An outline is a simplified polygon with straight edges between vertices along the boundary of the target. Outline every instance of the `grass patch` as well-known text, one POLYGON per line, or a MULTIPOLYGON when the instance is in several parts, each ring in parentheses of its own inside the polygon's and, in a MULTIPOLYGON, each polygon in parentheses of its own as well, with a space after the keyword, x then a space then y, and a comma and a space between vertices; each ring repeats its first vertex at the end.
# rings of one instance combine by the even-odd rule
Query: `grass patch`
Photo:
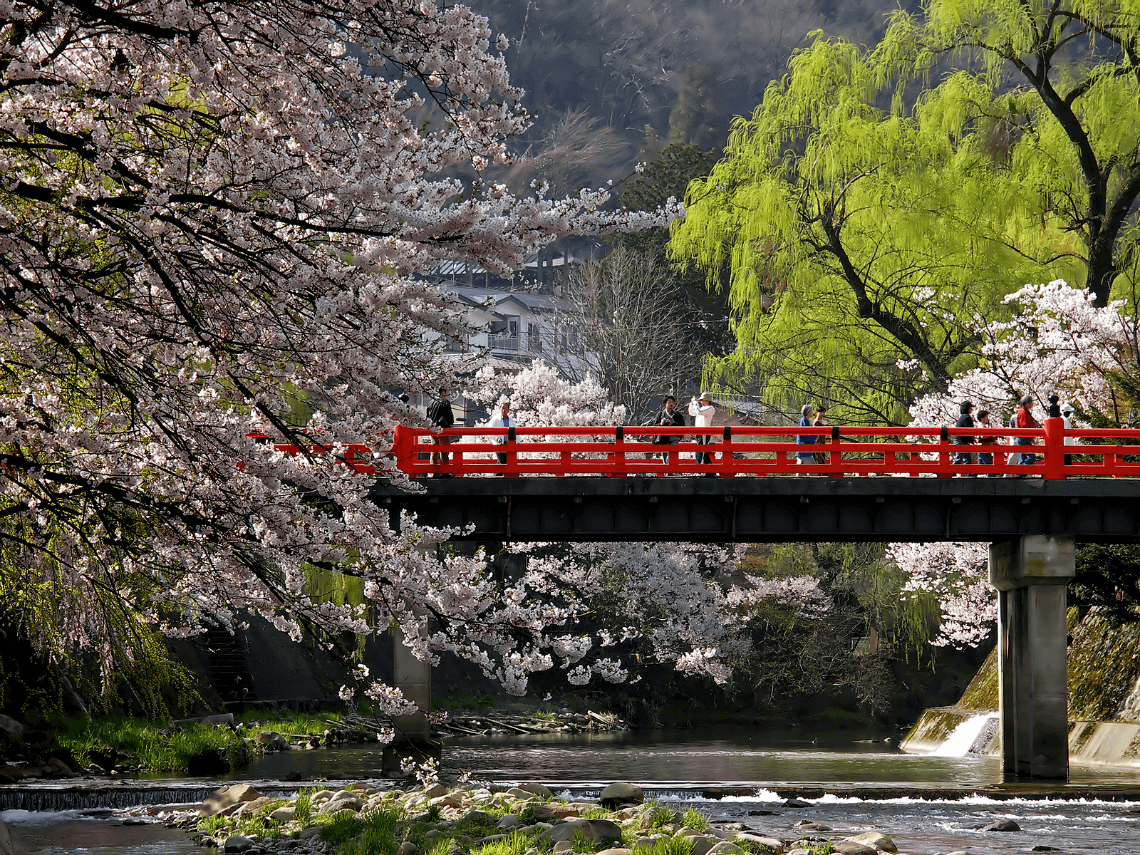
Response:
POLYGON ((146 771, 186 773, 190 758, 213 751, 223 752, 234 769, 248 765, 252 757, 243 739, 228 728, 199 724, 192 724, 173 729, 167 724, 134 717, 108 717, 92 720, 64 718, 57 720, 57 739, 60 747, 69 750, 80 766, 90 766, 93 756, 111 749, 126 757, 128 763, 140 765, 146 771))
POLYGON ((706 816, 690 806, 684 811, 681 821, 682 827, 692 829, 701 832, 707 831, 709 827, 709 821, 706 816))
POLYGON ((672 837, 664 837, 653 841, 648 845, 638 848, 638 855, 691 855, 693 848, 693 841, 685 837, 674 836, 672 837))
POLYGON ((674 811, 662 805, 655 803, 651 803, 645 813, 644 818, 644 822, 647 828, 651 829, 657 829, 674 822, 676 817, 674 811))
POLYGON ((337 846, 348 842, 359 835, 362 829, 362 824, 358 816, 354 811, 342 810, 333 814, 329 822, 321 828, 319 835, 322 840, 337 846))
POLYGON ((523 855, 532 845, 531 840, 527 835, 520 832, 514 831, 497 840, 480 847, 472 849, 471 855, 523 855))

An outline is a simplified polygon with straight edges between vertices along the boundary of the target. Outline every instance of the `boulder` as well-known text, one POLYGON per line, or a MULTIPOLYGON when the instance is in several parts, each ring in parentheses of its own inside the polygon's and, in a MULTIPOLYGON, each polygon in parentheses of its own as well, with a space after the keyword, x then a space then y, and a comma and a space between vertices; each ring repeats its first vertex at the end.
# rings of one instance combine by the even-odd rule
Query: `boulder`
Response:
POLYGON ((0 730, 4 731, 13 739, 17 739, 21 737, 26 727, 18 721, 4 714, 0 714, 0 730))
POLYGON ((516 828, 521 824, 521 820, 517 815, 511 814, 506 814, 497 821, 496 828, 506 830, 516 828))
POLYGON ((621 828, 614 822, 607 820, 599 820, 573 819, 558 824, 543 832, 540 836, 554 843, 571 840, 577 833, 582 835, 595 844, 615 842, 621 840, 621 828))
POLYGON ((261 793, 248 784, 235 784, 218 790, 204 801, 198 815, 204 817, 217 815, 227 808, 237 809, 242 803, 249 802, 262 797, 261 793))
POLYGON ((841 855, 877 855, 878 850, 873 847, 866 844, 849 839, 845 839, 832 842, 832 851, 841 855))
POLYGON ((567 840, 565 841, 561 841, 555 844, 552 850, 555 855, 559 855, 564 852, 570 852, 574 850, 574 845, 571 841, 567 840))
POLYGON ((475 822, 481 824, 495 824, 496 820, 494 817, 484 811, 476 809, 469 810, 459 818, 459 822, 475 822))
POLYGON ((463 794, 458 791, 431 798, 429 802, 430 806, 449 807, 458 807, 462 805, 463 801, 463 794))
POLYGON ((395 855, 420 855, 420 848, 414 843, 410 841, 404 841, 398 848, 395 855))
POLYGON ((355 812, 361 812, 364 802, 358 796, 350 795, 343 797, 335 797, 322 804, 318 811, 319 814, 332 814, 344 810, 349 810, 355 812))
POLYGON ((1017 832, 1022 831, 1020 827, 1015 821, 1008 819, 1000 819, 984 825, 978 826, 978 830, 994 832, 1017 832))
POLYGON ((580 817, 584 811, 579 806, 557 802, 535 803, 532 808, 535 819, 541 821, 555 821, 580 817))
POLYGON ((751 852, 763 853, 765 855, 782 855, 784 848, 782 841, 748 832, 735 834, 733 842, 751 852))
POLYGON ((848 839, 871 846, 877 850, 896 854, 898 850, 896 845, 891 838, 878 832, 871 831, 849 837, 848 839))
POLYGON ((436 783, 425 788, 424 795, 427 799, 437 798, 438 797, 444 795, 448 792, 448 788, 441 784, 436 783))
POLYGON ((630 855, 631 850, 627 848, 609 848, 600 851, 596 855, 630 855))
POLYGON ((555 797, 553 792, 547 787, 539 783, 523 783, 514 788, 545 799, 552 799, 555 797))
POLYGON ((272 800, 265 795, 251 801, 245 802, 239 805, 233 815, 237 817, 242 817, 247 816, 255 812, 261 807, 272 800))
POLYGON ((281 734, 273 731, 264 731, 259 733, 257 737, 258 741, 265 749, 273 751, 285 751, 290 750, 290 745, 286 738, 281 734))
POLYGON ((720 841, 709 850, 707 855, 744 855, 744 850, 739 846, 728 841, 720 841))
POLYGON ((224 852, 230 855, 236 855, 239 853, 244 853, 255 847, 255 841, 243 836, 237 835, 227 837, 222 848, 224 852))
POLYGON ((515 799, 522 801, 528 801, 533 800, 537 797, 532 793, 522 789, 518 786, 509 788, 506 792, 507 795, 515 799))
POLYGON ((294 819, 296 812, 296 807, 291 805, 278 808, 269 814, 269 818, 273 821, 281 823, 286 823, 290 822, 294 819))
POLYGON ((601 791, 599 798, 602 807, 611 808, 617 807, 622 804, 640 804, 644 802, 644 794, 640 787, 629 783, 612 783, 601 791))
POLYGON ((15 855, 15 851, 7 825, 2 821, 0 821, 0 855, 15 855))
POLYGON ((68 765, 56 757, 50 757, 47 762, 47 766, 51 771, 51 775, 59 777, 74 777, 75 774, 68 765))
POLYGON ((801 799, 795 798, 788 798, 783 803, 784 808, 804 808, 811 807, 810 803, 801 799))
POLYGON ((706 855, 721 841, 714 837, 707 835, 697 835, 689 838, 692 845, 692 849, 690 855, 706 855))

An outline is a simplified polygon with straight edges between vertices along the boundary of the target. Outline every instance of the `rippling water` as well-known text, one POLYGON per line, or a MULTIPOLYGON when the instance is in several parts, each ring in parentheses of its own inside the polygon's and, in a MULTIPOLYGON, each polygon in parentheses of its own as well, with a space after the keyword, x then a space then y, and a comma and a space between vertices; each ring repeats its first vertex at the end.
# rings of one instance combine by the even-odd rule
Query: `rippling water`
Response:
MULTIPOLYGON (((1048 846, 1058 851, 1140 855, 1140 794, 1140 770, 1074 766, 1069 784, 1053 787, 1002 784, 997 760, 977 756, 949 757, 904 755, 882 742, 853 740, 850 734, 752 733, 738 730, 633 732, 625 734, 492 737, 448 741, 444 753, 444 769, 495 782, 543 781, 569 797, 596 797, 599 788, 612 780, 641 782, 651 797, 670 804, 692 804, 718 821, 737 821, 770 836, 793 837, 797 821, 810 820, 843 834, 875 829, 894 837, 903 852, 944 853, 964 849, 972 855, 1000 855, 1048 846), (1012 833, 980 832, 976 827, 1004 816, 1015 820, 1023 831, 1012 833), (784 808, 784 799, 795 791, 807 797, 808 808, 784 808), (731 795, 712 800, 706 795, 719 787, 731 795)), ((96 855, 185 855, 202 852, 182 834, 156 826, 126 826, 106 812, 32 814, 11 810, 2 816, 11 826, 19 855, 54 855, 76 851, 96 855)), ((297 772, 307 781, 348 781, 379 776, 382 750, 373 744, 336 750, 294 751, 266 757, 239 777, 254 781, 278 780, 297 772)))

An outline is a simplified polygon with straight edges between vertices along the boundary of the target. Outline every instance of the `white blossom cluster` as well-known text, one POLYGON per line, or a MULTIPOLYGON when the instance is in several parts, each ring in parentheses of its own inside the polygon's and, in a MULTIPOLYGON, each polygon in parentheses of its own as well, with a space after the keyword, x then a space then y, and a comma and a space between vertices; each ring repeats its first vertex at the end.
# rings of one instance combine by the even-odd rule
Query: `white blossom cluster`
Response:
MULTIPOLYGON (((1030 393, 1038 403, 1055 393, 1084 412, 1097 412, 1122 425, 1128 414, 1118 412, 1110 378, 1114 371, 1136 370, 1136 319, 1125 312, 1123 300, 1098 309, 1087 290, 1076 289, 1059 280, 1047 284, 1027 285, 1005 298, 1013 311, 1012 318, 982 327, 984 365, 952 380, 946 392, 923 397, 911 408, 912 425, 929 426, 952 424, 958 418, 960 401, 971 400, 977 409, 990 409, 992 428, 1006 426, 1017 397, 1030 393)), ((996 617, 996 602, 986 579, 988 552, 985 543, 933 543, 925 544, 891 544, 887 555, 911 575, 907 590, 928 590, 938 594, 943 614, 935 645, 975 646, 988 636, 996 617)), ((1045 416, 1039 405, 1035 412, 1039 421, 1045 416)))
MULTIPOLYGON (((441 258, 460 258, 503 272, 558 235, 667 223, 677 210, 618 217, 604 211, 604 191, 558 200, 512 197, 502 185, 451 178, 459 166, 480 172, 510 159, 506 140, 528 124, 486 21, 464 7, 422 0, 244 2, 149 0, 120 4, 11 0, 0 4, 0 169, 5 179, 0 195, 0 524, 8 598, 47 653, 86 646, 109 668, 136 618, 175 635, 192 632, 203 619, 231 626, 234 615, 255 611, 298 638, 304 624, 335 631, 368 632, 363 609, 309 600, 304 590, 308 565, 360 575, 381 627, 396 621, 423 654, 452 649, 481 661, 489 649, 521 671, 542 663, 539 652, 513 649, 512 632, 564 616, 501 601, 483 577, 483 560, 426 558, 422 545, 437 536, 409 527, 397 538, 384 512, 366 499, 368 481, 337 462, 349 444, 384 448, 396 420, 414 418, 386 389, 433 389, 452 378, 440 344, 467 335, 463 311, 445 293, 417 278, 441 258), (427 633, 424 606, 443 629, 427 633)), ((373 461, 393 479, 390 460, 373 461)))

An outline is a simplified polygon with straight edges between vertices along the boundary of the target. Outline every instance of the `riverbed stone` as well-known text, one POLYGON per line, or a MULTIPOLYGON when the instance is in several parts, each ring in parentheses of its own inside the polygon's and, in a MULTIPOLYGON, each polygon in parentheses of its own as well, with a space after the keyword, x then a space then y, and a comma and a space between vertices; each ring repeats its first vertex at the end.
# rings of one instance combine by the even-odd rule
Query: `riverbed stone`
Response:
POLYGON ((449 792, 447 787, 442 784, 436 783, 426 787, 423 792, 424 797, 430 800, 431 799, 441 796, 449 792))
POLYGON ((277 751, 285 751, 290 750, 291 746, 285 737, 281 734, 274 731, 263 731, 258 734, 257 738, 259 743, 268 750, 277 751))
POLYGON ((328 800, 333 797, 334 794, 332 790, 324 789, 312 794, 310 797, 310 803, 315 806, 328 800))
POLYGON ((1003 818, 978 827, 980 831, 1001 832, 1018 832, 1022 830, 1020 826, 1013 820, 1003 818))
POLYGON ((599 798, 602 807, 611 808, 617 807, 623 804, 640 804, 644 802, 644 794, 641 788, 631 783, 614 782, 610 784, 601 791, 599 798))
POLYGON ((25 730, 25 726, 20 722, 15 719, 0 713, 0 729, 8 734, 11 738, 16 739, 20 738, 25 730))
POLYGON ((883 851, 890 853, 897 853, 898 850, 896 845, 890 837, 875 831, 870 831, 849 837, 848 839, 874 847, 876 850, 883 851))
POLYGON ((461 793, 457 792, 454 792, 431 798, 429 802, 430 806, 449 807, 460 807, 463 803, 463 797, 461 793))
POLYGON ((255 847, 255 841, 243 836, 235 835, 226 838, 222 847, 223 851, 231 855, 239 855, 247 852, 255 847))
POLYGON ((740 846, 728 841, 720 841, 714 845, 711 849, 709 849, 707 855, 744 855, 744 851, 740 846))
POLYGON ((506 791, 506 795, 518 801, 528 802, 533 800, 537 797, 533 794, 516 786, 510 788, 506 791))
POLYGON ((708 835, 699 835, 688 838, 693 846, 690 855, 706 855, 721 841, 715 837, 708 835))
POLYGON ((516 788, 545 799, 553 799, 556 795, 547 787, 539 783, 520 783, 516 788))
POLYGON ((784 808, 804 808, 811 807, 810 803, 801 799, 795 797, 786 799, 783 803, 784 808))
POLYGON ((281 823, 286 823, 290 822, 295 818, 296 810, 296 806, 283 806, 273 811, 269 814, 269 818, 273 821, 281 823))
POLYGON ((592 820, 580 819, 575 819, 560 823, 543 832, 541 836, 555 843, 570 840, 577 834, 581 834, 591 841, 596 844, 613 842, 621 840, 621 827, 612 821, 596 819, 592 820))
POLYGON ((421 850, 416 844, 410 841, 404 841, 398 848, 395 855, 420 855, 421 850))
POLYGON ((631 850, 623 847, 616 848, 612 848, 604 849, 597 853, 597 855, 631 855, 631 850))
POLYGON ((231 813, 236 810, 242 803, 249 802, 262 797, 262 794, 249 784, 235 784, 230 786, 221 788, 204 801, 199 812, 199 816, 206 817, 218 815, 227 810, 231 813))
POLYGON ((323 814, 332 814, 342 810, 350 810, 354 812, 360 812, 363 807, 363 802, 358 796, 350 795, 343 797, 334 797, 326 802, 319 808, 318 813, 323 814))
POLYGON ((501 829, 513 829, 521 824, 521 820, 517 815, 511 814, 506 814, 500 818, 496 824, 496 828, 501 829))
POLYGON ((574 845, 571 841, 567 840, 565 841, 560 841, 554 844, 552 851, 556 855, 560 855, 560 853, 572 851, 574 850, 574 845))
POLYGON ((15 851, 7 825, 2 821, 0 821, 0 855, 15 855, 15 851))
POLYGON ((838 840, 832 842, 832 851, 844 855, 877 855, 878 850, 864 843, 849 839, 838 840))
POLYGON ((554 821, 580 817, 584 811, 580 806, 556 802, 533 804, 533 814, 536 819, 544 821, 554 821))
POLYGON ((743 832, 736 835, 733 842, 751 852, 779 855, 784 852, 783 841, 748 832, 743 832))
POLYGON ((237 806, 237 810, 232 815, 238 817, 246 816, 255 812, 261 807, 272 800, 266 796, 260 796, 257 798, 248 802, 244 802, 237 806))

